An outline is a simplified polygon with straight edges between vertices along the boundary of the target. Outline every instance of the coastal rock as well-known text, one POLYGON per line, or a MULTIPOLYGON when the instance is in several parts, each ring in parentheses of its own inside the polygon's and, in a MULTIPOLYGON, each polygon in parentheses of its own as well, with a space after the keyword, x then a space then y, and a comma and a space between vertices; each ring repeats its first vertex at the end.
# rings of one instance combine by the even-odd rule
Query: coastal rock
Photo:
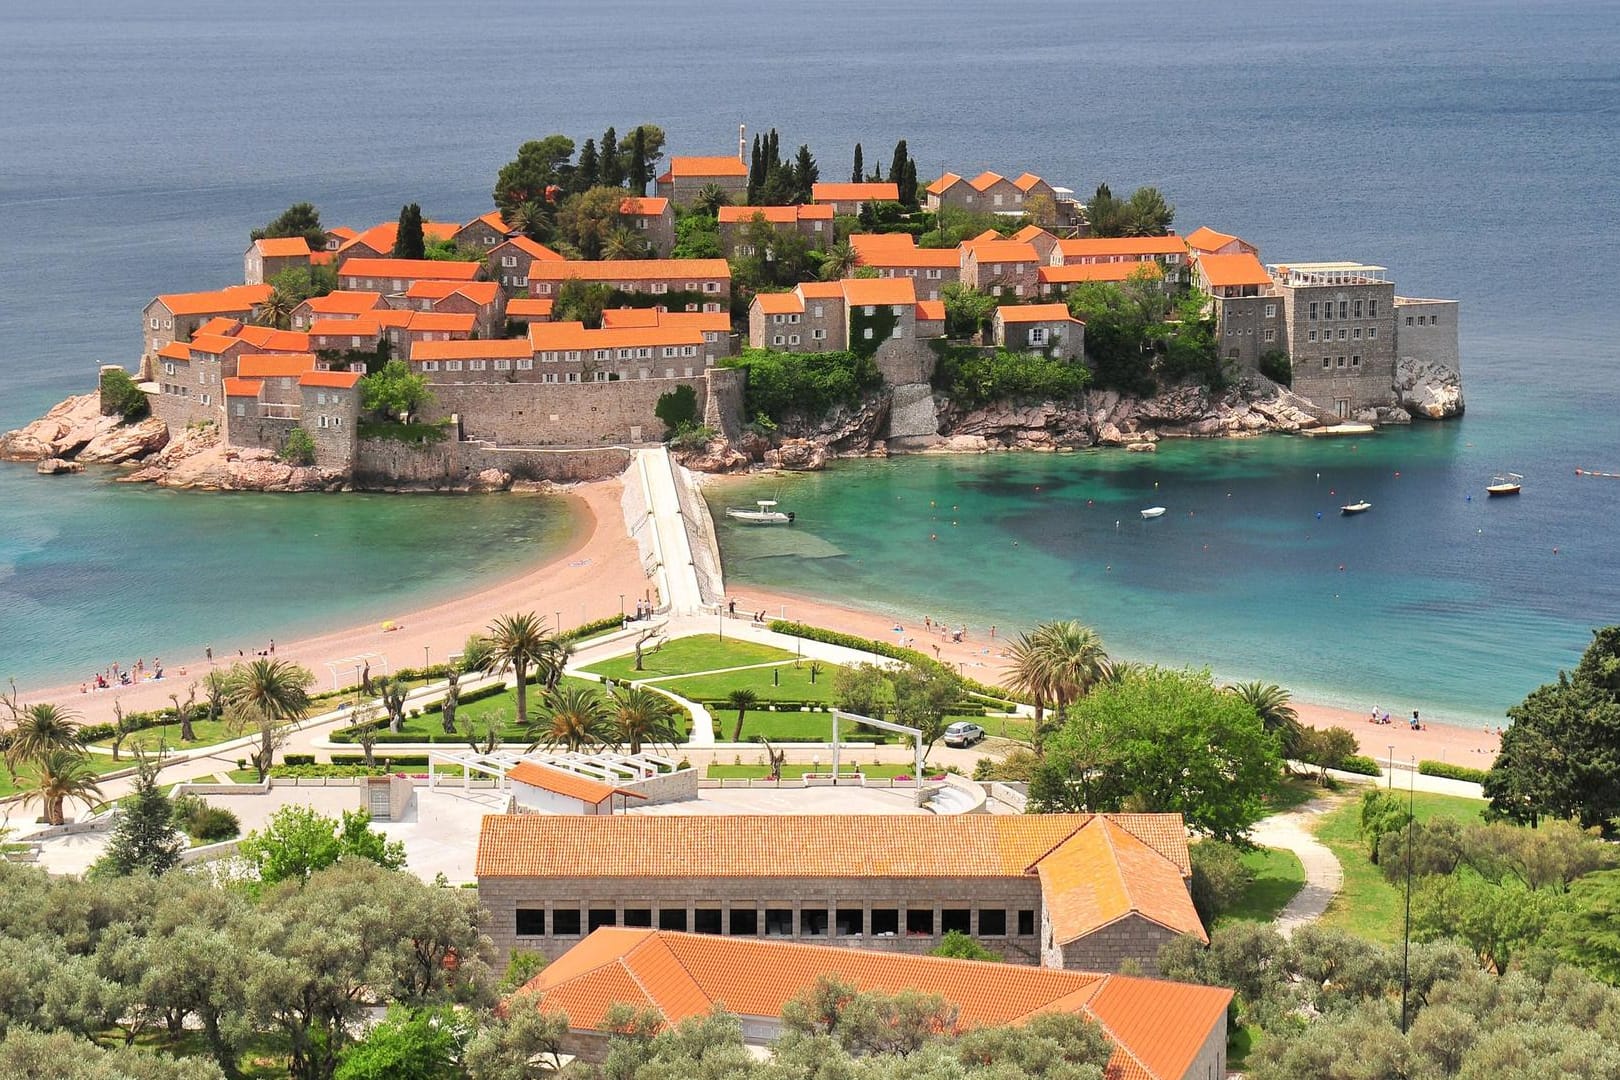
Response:
MULTIPOLYGON (((725 437, 717 437, 708 441, 701 449, 677 451, 674 455, 675 461, 691 471, 707 473, 726 473, 746 469, 753 460, 750 455, 738 449, 725 437)), ((761 458, 767 452, 762 449, 761 458)))
POLYGON ((86 463, 115 464, 141 459, 163 448, 170 441, 167 424, 155 417, 148 417, 133 424, 121 425, 95 436, 77 453, 76 460, 86 463))
POLYGON ((1395 366, 1393 386, 1399 405, 1412 416, 1437 420, 1460 416, 1465 410, 1459 373, 1445 365, 1403 357, 1398 359, 1395 366))
POLYGON ((1097 427, 1096 436, 1097 445, 1108 446, 1124 446, 1127 440, 1124 435, 1112 421, 1105 421, 1097 427))
POLYGON ((1129 452, 1141 453, 1145 452, 1149 453, 1156 452, 1157 446, 1155 442, 1142 441, 1129 443, 1124 448, 1129 452))
POLYGON ((273 461, 240 461, 229 464, 226 483, 220 486, 228 490, 281 492, 338 491, 346 484, 346 479, 341 473, 316 467, 299 467, 273 461))
POLYGON ((470 486, 471 490, 486 492, 501 491, 506 489, 512 484, 512 474, 493 467, 481 470, 476 475, 473 482, 470 486))
POLYGON ((51 458, 40 461, 36 466, 36 472, 43 475, 56 475, 72 473, 80 473, 84 472, 84 466, 76 462, 69 461, 59 458, 51 458))
POLYGON ((781 446, 765 454, 765 463, 768 467, 796 471, 817 471, 824 468, 831 455, 825 445, 806 439, 788 439, 781 446))
POLYGON ((744 432, 738 439, 731 443, 736 450, 752 461, 763 461, 764 454, 771 449, 770 439, 757 431, 751 429, 744 432))
POLYGON ((23 427, 0 435, 0 460, 25 461, 39 461, 51 458, 69 458, 94 438, 117 427, 119 423, 118 417, 101 417, 98 393, 70 397, 54 406, 42 417, 23 427))

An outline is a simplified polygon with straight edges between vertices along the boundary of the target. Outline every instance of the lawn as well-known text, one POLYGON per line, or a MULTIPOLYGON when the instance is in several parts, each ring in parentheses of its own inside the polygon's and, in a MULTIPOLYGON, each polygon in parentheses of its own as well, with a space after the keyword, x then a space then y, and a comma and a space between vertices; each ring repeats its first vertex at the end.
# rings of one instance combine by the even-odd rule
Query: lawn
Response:
MULTIPOLYGON (((157 751, 161 740, 163 746, 168 749, 188 749, 216 744, 254 733, 254 729, 240 728, 222 720, 211 721, 201 720, 193 722, 193 734, 197 737, 193 742, 183 743, 179 737, 180 729, 178 723, 161 725, 130 734, 122 743, 121 754, 127 758, 136 747, 148 751, 157 751)), ((113 744, 109 738, 92 744, 110 750, 113 744)))
MULTIPOLYGON (((1314 835, 1336 854, 1343 868, 1344 886, 1322 919, 1322 925, 1347 930, 1362 937, 1385 943, 1399 942, 1402 928, 1403 895, 1401 890, 1385 881, 1379 868, 1370 862, 1368 850, 1359 834, 1359 794, 1317 821, 1314 835)), ((1486 805, 1485 801, 1419 792, 1414 795, 1414 813, 1419 823, 1438 817, 1451 817, 1463 821, 1476 821, 1486 805)))
MULTIPOLYGON (((911 774, 912 766, 903 764, 854 764, 844 761, 840 768, 840 775, 853 775, 858 772, 868 777, 885 778, 911 774)), ((709 764, 705 776, 710 779, 765 778, 769 775, 769 767, 762 765, 735 765, 709 764)), ((831 761, 819 764, 784 764, 781 774, 784 779, 799 779, 806 772, 830 773, 831 761)))
MULTIPOLYGON (((515 689, 507 689, 503 693, 459 706, 456 713, 458 730, 466 720, 470 720, 481 738, 490 719, 498 720, 500 736, 506 742, 527 742, 527 738, 516 724, 517 709, 515 689)), ((392 741, 463 743, 465 738, 461 733, 446 735, 443 729, 442 710, 434 708, 418 716, 406 716, 402 731, 409 739, 396 738, 392 741)), ((528 707, 531 720, 535 717, 545 695, 542 688, 531 684, 528 691, 528 707)), ((593 681, 565 675, 562 684, 582 686, 605 695, 607 688, 593 681)), ((382 733, 387 734, 386 713, 377 713, 381 720, 382 733)), ((384 753, 389 744, 378 740, 376 753, 384 753)))
POLYGON ((831 702, 833 698, 835 665, 825 664, 813 683, 810 678, 809 662, 800 665, 784 664, 713 675, 676 679, 655 683, 658 687, 690 699, 706 701, 726 699, 733 690, 751 689, 761 701, 831 702))
POLYGON ((1218 921, 1240 921, 1271 922, 1304 886, 1305 876, 1301 862, 1292 852, 1273 848, 1260 847, 1242 854, 1242 860, 1255 876, 1240 901, 1218 921))
MULTIPOLYGON (((752 709, 746 713, 741 741, 748 742, 760 735, 773 740, 780 739, 829 742, 832 734, 832 714, 828 712, 774 712, 752 709)), ((879 730, 845 722, 840 724, 840 740, 870 743, 896 740, 900 737, 879 730)), ((731 742, 737 711, 720 707, 710 708, 716 741, 731 742)))
POLYGON ((1328 789, 1321 787, 1312 777, 1302 776, 1286 776, 1274 795, 1266 801, 1268 815, 1280 813, 1295 809, 1315 799, 1330 797, 1334 794, 1328 789))
POLYGON ((642 679, 709 671, 794 659, 795 653, 768 646, 711 635, 697 635, 669 641, 656 651, 644 652, 642 671, 636 671, 634 653, 590 666, 585 670, 619 679, 642 679))
MULTIPOLYGON (((34 774, 30 767, 25 764, 19 766, 15 784, 8 772, 0 769, 0 797, 7 796, 34 789, 34 774)), ((134 767, 132 762, 127 757, 123 760, 115 762, 108 755, 92 754, 86 757, 94 772, 99 775, 134 767)))

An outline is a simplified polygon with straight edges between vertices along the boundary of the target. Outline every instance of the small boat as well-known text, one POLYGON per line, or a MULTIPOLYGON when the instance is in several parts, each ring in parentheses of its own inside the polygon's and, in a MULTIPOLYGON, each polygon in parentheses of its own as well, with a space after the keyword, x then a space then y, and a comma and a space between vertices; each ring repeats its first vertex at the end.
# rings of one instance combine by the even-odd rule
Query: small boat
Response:
POLYGON ((1156 506, 1141 510, 1140 512, 1142 519, 1151 519, 1160 517, 1166 513, 1166 508, 1161 506, 1156 506))
POLYGON ((1363 513, 1371 509, 1373 504, 1365 501, 1360 501, 1340 506, 1341 514, 1347 516, 1363 513))
POLYGON ((728 507, 726 511, 728 517, 747 523, 770 525, 793 523, 796 515, 792 512, 785 512, 777 510, 778 503, 773 500, 758 500, 756 509, 728 507))
POLYGON ((1494 476, 1486 488, 1487 495, 1491 497, 1517 495, 1521 493, 1523 476, 1515 473, 1502 473, 1494 476))

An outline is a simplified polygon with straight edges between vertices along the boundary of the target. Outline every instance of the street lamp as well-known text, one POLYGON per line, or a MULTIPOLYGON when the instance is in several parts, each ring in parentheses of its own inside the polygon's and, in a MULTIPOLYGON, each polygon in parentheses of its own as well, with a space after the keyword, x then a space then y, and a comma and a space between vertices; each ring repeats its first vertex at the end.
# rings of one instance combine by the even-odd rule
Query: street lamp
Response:
POLYGON ((1389 772, 1387 788, 1392 790, 1393 776, 1393 758, 1394 744, 1388 744, 1389 756, 1389 772))
POLYGON ((621 593, 619 596, 621 608, 621 625, 624 623, 626 614, 625 595, 621 593))
POLYGON ((560 615, 560 611, 554 611, 555 620, 554 625, 557 633, 560 633, 562 629, 560 615))
POLYGON ((430 661, 430 645, 424 644, 424 669, 423 674, 426 679, 428 672, 428 668, 431 666, 430 661))

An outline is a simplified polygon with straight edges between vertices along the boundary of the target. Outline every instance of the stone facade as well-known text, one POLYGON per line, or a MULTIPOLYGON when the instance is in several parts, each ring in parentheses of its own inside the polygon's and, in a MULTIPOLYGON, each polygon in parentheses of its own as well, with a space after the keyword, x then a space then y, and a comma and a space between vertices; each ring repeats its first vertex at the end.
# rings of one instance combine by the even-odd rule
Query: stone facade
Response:
POLYGON ((1157 958, 1160 947, 1180 935, 1137 914, 1130 914, 1077 940, 1064 944, 1053 943, 1042 950, 1044 966, 1083 971, 1108 972, 1118 971, 1126 960, 1135 960, 1147 975, 1156 977, 1159 973, 1157 958))
POLYGON ((1442 366, 1461 375, 1459 340, 1459 303, 1454 300, 1426 299, 1394 297, 1396 357, 1422 365, 1442 366))
POLYGON ((518 447, 496 447, 486 443, 449 440, 441 443, 408 444, 389 439, 369 439, 358 442, 353 473, 354 484, 365 489, 401 486, 449 489, 476 486, 479 474, 492 469, 515 480, 567 483, 597 480, 619 475, 629 466, 630 454, 624 449, 549 450, 518 447))
POLYGON ((1061 315, 1033 320, 1015 317, 1021 313, 1019 307, 997 309, 992 326, 994 345, 1014 351, 1032 352, 1079 361, 1084 355, 1084 323, 1070 317, 1065 309, 1061 315), (1003 312, 1010 312, 1014 317, 1009 317, 1003 312))
POLYGON ((675 225, 673 203, 666 198, 626 197, 621 205, 621 215, 629 227, 648 244, 652 257, 663 259, 670 257, 675 241, 674 229, 675 225))
POLYGON ((670 157, 667 171, 658 177, 655 184, 656 196, 669 199, 678 207, 694 205, 705 187, 712 185, 719 188, 731 203, 740 204, 746 202, 748 186, 748 168, 739 158, 717 157, 670 157))
POLYGON ((315 444, 315 464, 322 468, 349 474, 353 470, 357 456, 361 392, 358 387, 346 388, 301 384, 299 388, 301 398, 300 423, 315 444))
POLYGON ((1276 290, 1282 304, 1283 338, 1293 366, 1293 391, 1344 419, 1364 409, 1394 405, 1395 320, 1394 284, 1376 278, 1371 267, 1362 272, 1278 267, 1276 290))
POLYGON ((506 241, 508 233, 495 225, 499 220, 498 214, 491 213, 467 223, 453 237, 454 242, 460 247, 488 252, 506 241))
POLYGON ((1213 297, 1212 302, 1216 325, 1217 348, 1223 360, 1249 370, 1256 369, 1261 356, 1271 350, 1284 348, 1283 304, 1275 293, 1257 294, 1251 296, 1231 297, 1213 297))
POLYGON ((1041 894, 1037 878, 811 878, 784 876, 769 878, 640 878, 629 880, 600 877, 569 879, 481 878, 478 900, 491 913, 487 930, 503 965, 513 948, 534 949, 554 960, 598 925, 645 926, 922 954, 937 946, 946 930, 958 929, 982 939, 1012 963, 1040 963, 1041 894))
POLYGON ((433 385, 435 401, 423 412, 422 419, 428 423, 453 416, 459 419, 464 437, 500 444, 522 446, 588 446, 606 443, 646 443, 661 439, 664 428, 653 412, 660 396, 683 384, 694 388, 701 408, 707 411, 707 379, 701 370, 689 377, 620 380, 608 382, 544 383, 493 381, 433 385))
POLYGON ((1038 273, 1039 263, 1031 245, 1009 241, 990 241, 963 245, 960 276, 963 283, 993 296, 1008 296, 1016 298, 1035 297, 1039 293, 1038 273))

